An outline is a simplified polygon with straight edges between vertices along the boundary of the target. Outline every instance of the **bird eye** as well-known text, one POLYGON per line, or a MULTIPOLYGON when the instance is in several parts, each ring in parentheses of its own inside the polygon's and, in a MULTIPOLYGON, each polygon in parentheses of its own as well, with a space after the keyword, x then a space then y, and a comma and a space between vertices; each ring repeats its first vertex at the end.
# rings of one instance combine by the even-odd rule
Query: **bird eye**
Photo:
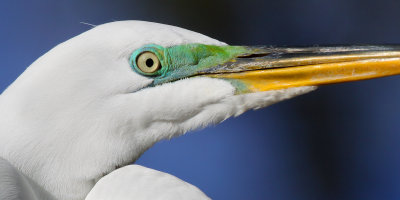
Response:
POLYGON ((157 56, 152 52, 147 51, 142 53, 137 57, 136 62, 137 66, 142 72, 147 73, 153 73, 157 71, 161 68, 161 65, 159 60, 157 56))

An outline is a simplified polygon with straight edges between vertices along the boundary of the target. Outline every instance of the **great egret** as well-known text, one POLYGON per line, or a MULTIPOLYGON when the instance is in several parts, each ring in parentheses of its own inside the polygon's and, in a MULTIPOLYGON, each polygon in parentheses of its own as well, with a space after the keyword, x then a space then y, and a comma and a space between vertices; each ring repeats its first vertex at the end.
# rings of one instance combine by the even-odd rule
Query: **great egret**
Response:
MULTIPOLYGON (((22 174, 35 182, 58 199, 69 200, 84 199, 99 179, 118 168, 132 163, 145 151, 158 141, 181 135, 188 131, 220 122, 230 117, 239 115, 247 110, 261 108, 282 100, 312 91, 319 85, 366 79, 400 74, 400 46, 349 46, 294 48, 231 46, 195 32, 167 25, 140 21, 122 21, 100 25, 57 46, 38 59, 12 84, 0 95, 0 157, 4 158, 22 174)), ((154 175, 163 174, 138 167, 130 167, 154 175)), ((101 181, 99 187, 107 189, 107 181, 101 181)), ((145 186, 141 191, 155 193, 145 186)), ((177 179, 166 174, 168 181, 177 179)), ((193 192, 197 188, 187 187, 193 192)))

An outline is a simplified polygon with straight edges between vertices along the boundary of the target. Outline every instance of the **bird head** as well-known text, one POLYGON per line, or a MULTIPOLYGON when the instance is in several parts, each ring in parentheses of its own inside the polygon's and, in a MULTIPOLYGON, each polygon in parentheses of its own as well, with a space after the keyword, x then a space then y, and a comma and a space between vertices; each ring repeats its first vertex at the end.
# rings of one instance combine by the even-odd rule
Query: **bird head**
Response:
POLYGON ((60 199, 82 199, 93 186, 97 179, 119 167, 133 162, 146 150, 158 141, 180 135, 195 129, 218 123, 232 116, 236 116, 250 109, 261 108, 288 98, 314 90, 319 85, 381 77, 400 73, 400 46, 351 46, 294 48, 231 46, 195 32, 172 26, 140 21, 123 21, 100 25, 57 46, 34 62, 0 97, 0 156, 8 160, 22 171, 60 199))

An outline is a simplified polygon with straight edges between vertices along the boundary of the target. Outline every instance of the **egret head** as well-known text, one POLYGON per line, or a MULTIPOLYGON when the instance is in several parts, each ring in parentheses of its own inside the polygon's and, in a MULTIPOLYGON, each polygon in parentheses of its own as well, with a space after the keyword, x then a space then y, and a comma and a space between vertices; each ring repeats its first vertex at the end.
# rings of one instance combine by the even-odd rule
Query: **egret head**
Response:
POLYGON ((399 73, 400 47, 374 46, 288 48, 236 46, 231 46, 195 32, 171 26, 139 21, 122 21, 98 26, 55 47, 32 64, 0 97, 0 156, 5 158, 60 199, 82 199, 98 179, 116 168, 133 162, 147 149, 160 140, 177 136, 191 130, 220 122, 232 116, 238 115, 249 109, 257 109, 288 98, 311 91, 318 85, 380 77, 399 73))

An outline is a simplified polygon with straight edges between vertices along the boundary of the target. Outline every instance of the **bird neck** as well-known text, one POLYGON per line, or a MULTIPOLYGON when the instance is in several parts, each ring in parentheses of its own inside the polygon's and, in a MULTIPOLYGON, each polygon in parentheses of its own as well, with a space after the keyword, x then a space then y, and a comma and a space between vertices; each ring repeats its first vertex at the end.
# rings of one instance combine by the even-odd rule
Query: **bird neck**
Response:
POLYGON ((49 102, 40 101, 41 98, 32 93, 28 97, 26 93, 9 90, 0 95, 0 156, 7 160, 22 172, 40 185, 58 199, 78 200, 84 198, 94 185, 97 180, 117 168, 134 162, 151 144, 139 143, 134 134, 124 134, 131 128, 117 127, 121 125, 112 121, 106 116, 94 111, 100 106, 88 104, 84 106, 75 105, 70 107, 66 105, 55 105, 49 102), (38 99, 38 101, 26 102, 22 99, 38 99))

